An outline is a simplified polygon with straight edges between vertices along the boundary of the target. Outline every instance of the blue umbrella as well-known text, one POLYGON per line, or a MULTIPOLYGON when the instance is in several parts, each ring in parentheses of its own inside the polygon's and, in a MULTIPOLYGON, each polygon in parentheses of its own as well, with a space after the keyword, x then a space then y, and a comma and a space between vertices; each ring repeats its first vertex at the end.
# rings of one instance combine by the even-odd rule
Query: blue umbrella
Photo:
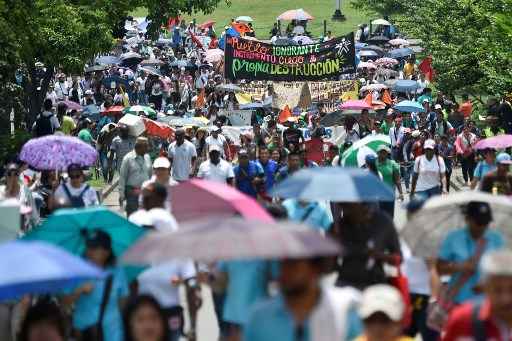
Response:
POLYGON ((417 82, 412 80, 398 80, 393 86, 393 90, 394 90, 398 92, 412 92, 417 90, 419 86, 417 82))
POLYGON ((398 49, 395 49, 388 52, 388 57, 389 57, 397 59, 406 57, 411 55, 415 53, 414 52, 412 49, 408 48, 402 48, 398 49))
POLYGON ((74 286, 85 280, 97 279, 104 277, 103 271, 79 257, 73 255, 60 248, 41 242, 30 242, 17 240, 0 245, 0 253, 2 257, 0 263, 0 300, 15 299, 27 294, 44 294, 55 293, 74 286))
POLYGON ((367 43, 363 43, 357 42, 359 43, 355 43, 355 49, 358 50, 362 49, 363 48, 368 46, 368 44, 367 43))
POLYGON ((336 202, 361 202, 394 201, 394 193, 391 187, 386 184, 373 174, 367 171, 357 168, 346 168, 330 167, 328 168, 310 168, 301 170, 286 179, 282 182, 275 186, 271 192, 272 195, 283 198, 295 198, 308 201, 326 200, 336 202))
POLYGON ((415 101, 404 100, 394 106, 394 110, 395 109, 401 112, 409 112, 414 113, 421 112, 425 112, 425 110, 420 103, 419 103, 415 101))
POLYGON ((97 64, 108 65, 115 65, 120 64, 121 61, 120 58, 119 58, 115 56, 99 56, 101 57, 97 57, 95 61, 97 64))
POLYGON ((379 55, 380 54, 372 50, 365 50, 358 52, 358 54, 361 57, 378 57, 379 55))

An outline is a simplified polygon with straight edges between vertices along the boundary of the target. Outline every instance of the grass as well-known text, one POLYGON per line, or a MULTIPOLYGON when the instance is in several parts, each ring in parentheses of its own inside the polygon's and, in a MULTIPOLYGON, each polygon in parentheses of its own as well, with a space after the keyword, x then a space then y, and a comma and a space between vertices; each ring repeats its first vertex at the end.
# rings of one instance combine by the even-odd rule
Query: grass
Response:
MULTIPOLYGON (((243 15, 251 16, 254 21, 253 26, 256 32, 257 37, 261 39, 269 39, 269 33, 277 17, 286 10, 293 9, 302 8, 313 16, 314 20, 309 23, 307 28, 315 37, 319 37, 323 35, 323 21, 327 20, 327 30, 329 30, 336 36, 340 36, 356 30, 358 24, 367 23, 373 18, 362 11, 352 8, 349 0, 342 1, 342 13, 346 16, 346 20, 342 22, 333 22, 331 18, 335 8, 335 0, 232 0, 230 7, 223 0, 213 13, 206 15, 199 13, 191 17, 186 15, 185 19, 188 21, 195 17, 199 25, 207 20, 212 20, 216 21, 215 29, 218 34, 222 31, 223 26, 229 24, 231 19, 243 15)), ((140 8, 131 14, 136 17, 144 16, 148 13, 145 8, 140 8)), ((282 25, 287 25, 288 22, 283 22, 282 25)))

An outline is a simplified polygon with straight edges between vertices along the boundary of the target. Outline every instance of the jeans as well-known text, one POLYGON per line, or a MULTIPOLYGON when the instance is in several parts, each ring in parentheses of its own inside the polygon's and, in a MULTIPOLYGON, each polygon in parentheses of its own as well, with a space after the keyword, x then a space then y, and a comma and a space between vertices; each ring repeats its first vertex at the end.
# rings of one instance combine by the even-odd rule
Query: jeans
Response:
POLYGON ((404 181, 406 189, 409 190, 411 177, 413 170, 413 164, 407 164, 403 166, 400 166, 400 170, 401 176, 404 181))
POLYGON ((423 191, 417 191, 416 194, 420 198, 425 200, 430 198, 436 195, 440 195, 442 192, 440 185, 423 191))
POLYGON ((476 166, 475 157, 475 156, 476 155, 472 154, 466 157, 461 157, 461 164, 463 177, 465 182, 472 181, 473 179, 474 171, 476 166))
POLYGON ((435 341, 439 339, 439 333, 429 328, 426 323, 427 317, 427 311, 429 300, 429 296, 425 295, 411 293, 410 297, 413 310, 412 313, 412 320, 410 325, 405 332, 406 335, 413 338, 419 333, 422 337, 422 340, 430 340, 435 341))
POLYGON ((113 171, 109 166, 108 157, 108 153, 104 151, 100 151, 99 155, 99 159, 101 168, 101 172, 104 180, 105 182, 109 182, 112 180, 113 176, 113 171))
POLYGON ((139 105, 147 105, 147 97, 144 91, 138 91, 137 94, 137 101, 139 105))
POLYGON ((451 168, 447 168, 446 171, 445 175, 446 177, 446 182, 447 192, 451 191, 450 190, 450 182, 452 171, 452 169, 451 168))

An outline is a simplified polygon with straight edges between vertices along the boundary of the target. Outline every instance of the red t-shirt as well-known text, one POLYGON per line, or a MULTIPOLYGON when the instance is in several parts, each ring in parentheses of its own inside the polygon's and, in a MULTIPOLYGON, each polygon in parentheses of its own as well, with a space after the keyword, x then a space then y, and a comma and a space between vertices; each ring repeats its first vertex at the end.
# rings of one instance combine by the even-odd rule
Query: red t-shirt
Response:
MULTIPOLYGON (((475 334, 473 330, 473 317, 472 319, 474 305, 471 303, 467 303, 455 308, 450 315, 442 341, 449 341, 474 340, 475 334)), ((509 337, 509 340, 503 340, 498 327, 492 319, 490 313, 490 303, 485 300, 481 307, 478 315, 479 319, 483 321, 486 332, 486 341, 508 341, 512 340, 512 337, 509 337)), ((509 330, 508 335, 512 335, 511 331, 509 330)))
POLYGON ((473 109, 472 103, 469 101, 462 103, 459 107, 459 112, 463 114, 465 118, 467 118, 471 116, 473 109))

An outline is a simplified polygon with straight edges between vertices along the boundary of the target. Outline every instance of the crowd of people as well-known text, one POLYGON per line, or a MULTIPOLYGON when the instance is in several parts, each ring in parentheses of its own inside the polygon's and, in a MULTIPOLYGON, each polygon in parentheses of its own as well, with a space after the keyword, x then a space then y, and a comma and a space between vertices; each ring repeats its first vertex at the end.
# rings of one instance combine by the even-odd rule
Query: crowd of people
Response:
MULTIPOLYGON (((492 227, 494 211, 488 202, 469 201, 459 209, 466 222, 446 235, 433 258, 419 259, 402 239, 394 221, 395 201, 330 203, 292 198, 282 200, 272 195, 272 189, 304 169, 323 167, 345 167, 344 158, 364 139, 383 135, 389 142, 382 142, 364 156, 362 166, 391 188, 399 201, 406 201, 407 218, 412 220, 428 199, 451 192, 452 174, 460 167, 465 185, 461 190, 486 192, 496 196, 512 196, 511 156, 504 147, 477 148, 477 143, 491 137, 512 134, 512 108, 509 97, 492 103, 485 118, 476 122, 468 95, 457 97, 432 90, 428 76, 412 54, 389 66, 385 75, 366 56, 357 57, 368 66, 358 69, 359 99, 371 108, 344 115, 339 125, 345 127, 341 145, 331 144, 319 160, 311 160, 302 127, 311 130, 311 139, 323 140, 327 132, 323 120, 332 115, 321 102, 299 115, 289 115, 271 105, 275 93, 271 81, 251 119, 252 129, 234 137, 225 130, 232 124, 222 112, 241 109, 235 85, 222 78, 222 59, 212 60, 208 51, 218 48, 224 33, 218 39, 211 23, 199 25, 178 20, 158 41, 147 40, 139 22, 129 19, 127 36, 118 46, 120 56, 100 56, 80 75, 67 75, 59 71, 49 87, 42 111, 31 128, 35 138, 72 135, 98 151, 98 163, 87 167, 71 162, 65 170, 38 170, 19 158, 4 168, 5 185, 0 186, 0 200, 17 199, 23 219, 20 235, 28 234, 60 208, 84 209, 99 205, 104 198, 87 181, 93 178, 103 180, 102 186, 117 185, 119 204, 129 221, 150 230, 173 232, 180 229, 172 204, 183 199, 173 196, 173 188, 194 179, 226 184, 258 202, 276 221, 287 219, 305 225, 339 242, 344 252, 335 260, 323 257, 279 260, 233 260, 207 264, 178 259, 146 270, 130 280, 116 261, 112 236, 100 229, 86 236, 83 257, 110 274, 105 279, 83 283, 55 296, 25 297, 0 304, 0 332, 2 340, 41 341, 84 340, 139 341, 196 340, 198 312, 204 299, 201 285, 210 285, 221 340, 265 341, 270 340, 310 340, 407 341, 421 334, 422 340, 509 340, 512 328, 512 255, 500 230, 492 227), (134 106, 137 115, 170 127, 170 134, 137 133, 121 117, 134 106), (407 290, 391 281, 390 267, 408 279, 407 290), (185 334, 184 304, 178 288, 185 287, 190 326, 185 334), (323 282, 326 274, 336 273, 335 289, 323 282), (397 88, 392 85, 404 80, 414 81, 413 87, 397 88), (399 104, 407 100, 415 104, 413 109, 401 109, 399 104), (168 119, 181 119, 187 123, 172 124, 168 119)), ((251 25, 233 19, 229 27, 248 26, 248 36, 255 36, 251 25)), ((368 32, 362 26, 357 38, 363 43, 368 32)), ((291 36, 299 25, 298 20, 287 28, 291 36)), ((36 67, 43 71, 45 66, 37 62, 36 67)), ((271 35, 278 35, 276 24, 271 35)))

